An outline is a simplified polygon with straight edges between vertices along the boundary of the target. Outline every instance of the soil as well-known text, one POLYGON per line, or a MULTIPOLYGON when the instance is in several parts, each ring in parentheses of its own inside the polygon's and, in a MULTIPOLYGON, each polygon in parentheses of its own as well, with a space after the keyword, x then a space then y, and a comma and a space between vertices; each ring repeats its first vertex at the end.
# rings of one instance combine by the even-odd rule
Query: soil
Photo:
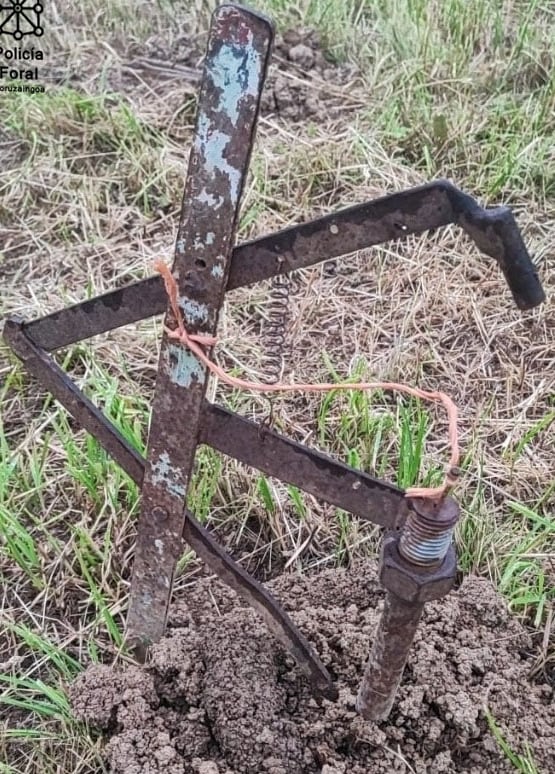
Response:
MULTIPOLYGON (((312 29, 289 30, 282 35, 277 35, 262 97, 261 112, 263 116, 283 120, 288 124, 309 120, 324 121, 345 116, 349 111, 363 106, 365 98, 361 90, 360 74, 353 64, 331 62, 324 54, 319 35, 312 29)), ((145 44, 135 46, 123 53, 123 64, 114 65, 106 75, 113 91, 129 94, 134 100, 151 97, 152 87, 159 94, 173 95, 176 85, 189 96, 195 98, 199 87, 206 42, 205 36, 182 36, 177 38, 169 48, 166 40, 154 37, 145 44)), ((174 103, 179 104, 179 96, 173 96, 174 103)))
POLYGON ((488 728, 487 710, 513 752, 526 756, 528 745, 539 772, 555 771, 555 710, 552 685, 534 683, 528 678, 535 654, 529 634, 509 613, 502 599, 486 580, 470 577, 444 600, 427 604, 393 710, 386 723, 365 722, 354 710, 357 690, 384 596, 377 581, 375 564, 367 562, 346 570, 328 570, 312 577, 284 576, 268 584, 313 645, 333 675, 340 693, 338 702, 317 701, 288 654, 274 640, 256 615, 217 580, 203 579, 191 589, 188 600, 174 603, 166 637, 153 647, 148 667, 92 665, 76 681, 70 691, 74 715, 105 733, 104 755, 110 771, 123 774, 264 774, 373 774, 394 772, 491 774, 515 771, 488 728))
POLYGON ((310 120, 326 120, 344 116, 347 112, 364 104, 364 96, 357 91, 356 84, 360 81, 358 71, 353 65, 333 63, 325 57, 319 36, 313 29, 288 30, 283 36, 277 36, 273 51, 272 60, 262 98, 261 109, 262 115, 271 115, 285 120, 289 123, 310 120))

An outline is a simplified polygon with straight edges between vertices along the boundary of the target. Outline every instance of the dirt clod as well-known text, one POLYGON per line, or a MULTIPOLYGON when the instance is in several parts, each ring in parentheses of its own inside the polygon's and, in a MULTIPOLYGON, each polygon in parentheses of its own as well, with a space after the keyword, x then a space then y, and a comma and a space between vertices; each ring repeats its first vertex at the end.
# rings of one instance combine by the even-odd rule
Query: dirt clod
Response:
POLYGON ((375 580, 375 567, 367 564, 348 571, 327 571, 308 579, 287 575, 269 584, 314 646, 338 682, 339 701, 316 700, 291 660, 269 634, 257 616, 217 581, 207 580, 198 583, 189 601, 175 604, 167 636, 155 646, 147 668, 92 666, 71 687, 74 715, 105 732, 109 740, 104 751, 111 771, 118 773, 165 772, 172 774, 347 774, 398 772, 476 773, 513 771, 489 729, 488 710, 511 749, 521 755, 529 744, 539 771, 548 772, 555 755, 555 711, 551 686, 531 684, 527 676, 534 657, 530 636, 509 614, 503 602, 487 581, 471 578, 447 598, 428 605, 414 644, 395 706, 388 721, 380 725, 362 720, 354 711, 357 688, 379 614, 382 593, 375 580))
POLYGON ((324 118, 344 113, 357 103, 354 86, 359 74, 354 66, 343 64, 339 65, 328 60, 324 55, 319 37, 314 30, 290 30, 276 40, 273 62, 270 68, 262 99, 262 112, 290 122, 302 121, 313 117, 324 118), (347 83, 352 102, 346 101, 345 96, 347 83))

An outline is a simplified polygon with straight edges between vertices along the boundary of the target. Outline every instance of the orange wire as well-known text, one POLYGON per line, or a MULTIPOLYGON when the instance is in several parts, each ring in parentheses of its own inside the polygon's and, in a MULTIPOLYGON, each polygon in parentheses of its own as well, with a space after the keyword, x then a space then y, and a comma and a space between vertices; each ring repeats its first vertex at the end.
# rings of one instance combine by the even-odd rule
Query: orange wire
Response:
POLYGON ((458 468, 460 456, 457 424, 458 414, 456 405, 448 395, 440 391, 428 391, 395 382, 369 382, 336 384, 328 383, 318 384, 304 383, 286 384, 282 383, 264 384, 244 380, 230 375, 208 357, 203 348, 214 346, 217 340, 212 336, 196 334, 190 334, 186 331, 181 310, 178 303, 178 291, 176 282, 168 266, 161 259, 154 262, 154 268, 162 275, 172 311, 177 322, 175 331, 165 327, 165 331, 171 339, 178 340, 187 346, 208 369, 225 383, 236 388, 266 393, 271 392, 322 392, 355 390, 362 391, 382 389, 400 392, 425 400, 442 403, 447 413, 449 430, 448 432, 451 455, 443 484, 435 488, 426 488, 412 487, 406 490, 405 496, 436 499, 444 497, 454 486, 459 474, 458 468))

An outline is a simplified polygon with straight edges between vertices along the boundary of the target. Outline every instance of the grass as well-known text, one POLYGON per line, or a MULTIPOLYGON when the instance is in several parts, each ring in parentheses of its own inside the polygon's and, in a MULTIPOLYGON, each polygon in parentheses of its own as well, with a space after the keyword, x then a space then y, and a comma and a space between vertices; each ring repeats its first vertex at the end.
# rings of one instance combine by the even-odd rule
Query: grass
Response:
MULTIPOLYGON (((279 4, 278 17, 285 23, 318 23, 329 51, 338 61, 353 55, 364 65, 366 78, 372 90, 369 112, 385 149, 431 176, 443 175, 465 179, 471 188, 478 188, 486 196, 513 196, 521 190, 541 198, 555 193, 553 146, 550 139, 554 126, 555 72, 553 67, 555 48, 551 34, 555 14, 550 4, 536 1, 501 4, 495 0, 450 0, 401 4, 394 1, 337 4, 319 1, 301 4, 299 14, 287 3, 279 4)), ((275 3, 271 0, 267 5, 275 13, 275 3)))
POLYGON ((515 752, 508 743, 490 711, 486 709, 486 718, 491 732, 499 747, 516 772, 521 772, 521 774, 540 774, 539 770, 534 762, 533 753, 528 745, 525 746, 525 750, 523 755, 515 752))
MULTIPOLYGON (((274 113, 262 118, 240 222, 241 240, 438 176, 449 177, 486 203, 513 205, 550 297, 553 293, 552 247, 555 235, 555 13, 550 2, 481 0, 348 2, 267 0, 253 4, 275 17, 279 28, 316 26, 332 72, 326 81, 316 74, 309 88, 317 108, 304 106, 294 122, 274 113)), ((294 283, 284 376, 309 381, 386 378, 448 391, 459 404, 465 475, 458 492, 464 516, 457 535, 461 569, 490 576, 517 616, 545 643, 543 670, 554 670, 549 636, 553 613, 555 562, 553 454, 555 389, 553 301, 524 316, 514 309, 497 266, 482 258, 456 229, 445 229, 424 240, 416 238, 306 270, 294 283)), ((188 65, 197 66, 212 2, 197 1, 185 4, 87 0, 78 11, 67 9, 47 24, 49 81, 45 95, 1 95, 0 108, 4 165, 0 174, 0 316, 13 313, 32 318, 150 274, 155 257, 171 258, 194 114, 194 90, 182 82, 133 77, 121 67, 137 56, 178 58, 182 23, 193 41, 184 56, 188 65)), ((103 768, 97 740, 72 720, 66 697, 66 685, 86 662, 120 657, 139 499, 136 484, 34 383, 0 343, 0 580, 2 584, 0 652, 12 654, 0 667, 0 772, 96 772, 103 768)), ((190 505, 250 567, 265 573, 284 566, 305 570, 336 564, 376 551, 379 534, 343 512, 202 448, 190 492, 190 505)), ((445 429, 442 414, 416 401, 392 400, 387 394, 335 393, 322 398, 291 396, 273 401, 278 429, 402 486, 436 484, 445 459, 445 429)), ((161 326, 156 319, 77 345, 57 357, 137 449, 144 452, 161 326)), ((261 334, 268 284, 229 293, 220 331, 219 360, 238 374, 260 374, 265 355, 261 334)), ((211 386, 213 397, 258 420, 267 413, 266 401, 211 386)), ((489 728, 516 771, 534 771, 531 753, 513 753, 491 716, 489 728)), ((304 77, 277 49, 275 59, 291 89, 304 77)), ((177 590, 198 565, 189 551, 179 563, 177 590)))

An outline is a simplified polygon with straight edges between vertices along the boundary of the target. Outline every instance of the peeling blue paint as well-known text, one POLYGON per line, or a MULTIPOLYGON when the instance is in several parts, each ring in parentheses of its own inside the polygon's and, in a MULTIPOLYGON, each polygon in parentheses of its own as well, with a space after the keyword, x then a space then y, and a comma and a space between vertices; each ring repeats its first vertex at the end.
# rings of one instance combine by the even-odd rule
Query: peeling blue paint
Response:
POLYGON ((185 241, 182 239, 178 239, 176 245, 176 251, 183 254, 185 251, 185 241))
POLYGON ((215 210, 220 208, 224 202, 224 198, 220 195, 216 196, 213 194, 206 191, 204 188, 197 197, 199 202, 206 204, 215 210))
POLYGON ((209 232, 202 237, 198 236, 195 236, 193 245, 194 249, 198 251, 202 249, 206 246, 211 245, 214 241, 215 235, 213 232, 209 232))
POLYGON ((169 362, 168 371, 171 381, 178 386, 186 387, 190 387, 193 381, 204 383, 205 377, 205 371, 204 367, 190 351, 182 346, 170 343, 167 350, 169 362))
MULTIPOLYGON (((223 119, 228 118, 234 130, 239 118, 240 103, 245 97, 258 96, 263 60, 262 54, 253 47, 252 37, 244 45, 225 41, 215 49, 207 62, 208 74, 218 94, 216 109, 223 119)), ((195 151, 204 158, 204 166, 207 173, 213 178, 219 172, 228 177, 231 203, 237 203, 242 174, 226 159, 226 152, 231 138, 216 125, 225 126, 226 122, 212 120, 204 113, 199 113, 195 142, 195 151)), ((225 197, 217 197, 203 189, 197 197, 198 201, 208 204, 216 209, 223 204, 225 197)))
POLYGON ((208 117, 204 114, 199 114, 198 128, 195 140, 195 148, 204 158, 204 167, 210 175, 215 176, 217 170, 228 177, 229 183, 229 191, 232 202, 236 202, 238 198, 239 188, 241 177, 241 172, 230 164, 225 157, 225 152, 230 140, 229 136, 215 127, 208 117))
POLYGON ((239 102, 246 95, 257 96, 262 62, 260 53, 249 45, 244 46, 232 43, 224 43, 210 61, 210 73, 214 86, 219 89, 219 95, 218 110, 226 113, 235 125, 239 115, 239 102))
POLYGON ((163 487, 171 494, 178 497, 184 498, 186 493, 186 487, 179 481, 184 481, 183 471, 180 468, 171 466, 170 459, 167 452, 163 452, 159 457, 152 465, 152 481, 154 485, 163 487))
POLYGON ((223 275, 223 269, 221 265, 217 264, 215 265, 214 265, 211 271, 212 276, 216 278, 221 278, 223 275))
POLYGON ((191 299, 185 296, 181 296, 179 299, 179 306, 188 322, 193 323, 207 322, 209 315, 208 307, 204 304, 191 299))

